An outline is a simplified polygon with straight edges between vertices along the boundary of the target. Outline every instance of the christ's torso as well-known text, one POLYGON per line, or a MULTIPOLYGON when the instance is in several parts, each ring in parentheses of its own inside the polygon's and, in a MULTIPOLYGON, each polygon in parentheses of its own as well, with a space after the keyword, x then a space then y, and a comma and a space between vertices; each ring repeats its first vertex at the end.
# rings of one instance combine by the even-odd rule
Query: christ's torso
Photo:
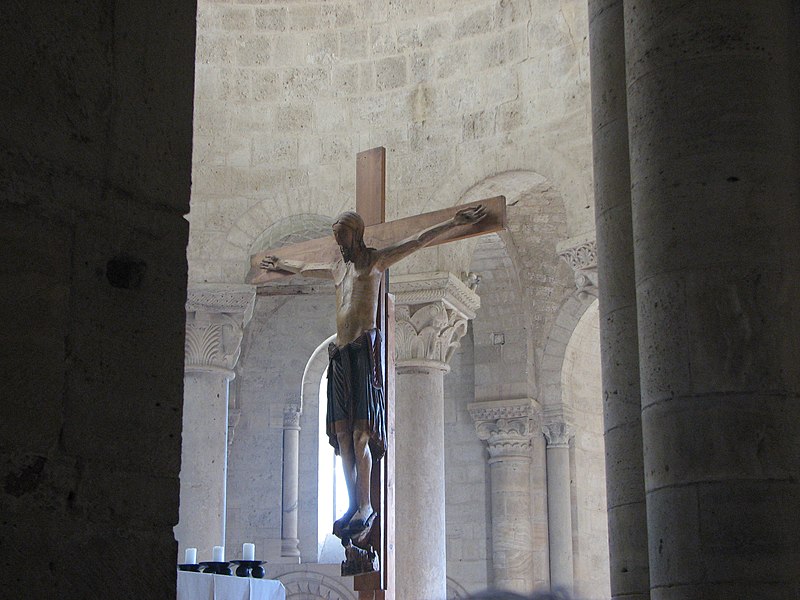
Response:
POLYGON ((344 262, 339 273, 335 279, 337 307, 336 319, 337 323, 337 339, 336 344, 341 347, 357 339, 363 332, 376 327, 376 316, 380 285, 383 273, 371 265, 361 268, 350 262, 344 262))

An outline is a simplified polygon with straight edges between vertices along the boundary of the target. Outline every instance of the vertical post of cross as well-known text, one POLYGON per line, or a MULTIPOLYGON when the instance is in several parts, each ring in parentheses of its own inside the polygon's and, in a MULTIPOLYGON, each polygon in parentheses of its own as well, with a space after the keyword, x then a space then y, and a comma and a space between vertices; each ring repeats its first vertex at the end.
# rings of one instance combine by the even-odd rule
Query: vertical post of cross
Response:
MULTIPOLYGON (((373 508, 379 515, 378 527, 374 527, 370 536, 372 545, 380 554, 380 572, 354 577, 354 589, 358 591, 360 600, 394 600, 394 442, 394 378, 393 353, 386 350, 393 347, 394 316, 388 292, 388 269, 381 285, 376 322, 381 329, 383 343, 381 351, 383 360, 387 452, 382 462, 375 464, 372 470, 371 497, 373 508)), ((357 154, 356 175, 356 211, 363 219, 366 227, 385 222, 385 193, 386 165, 385 148, 377 147, 357 154)))

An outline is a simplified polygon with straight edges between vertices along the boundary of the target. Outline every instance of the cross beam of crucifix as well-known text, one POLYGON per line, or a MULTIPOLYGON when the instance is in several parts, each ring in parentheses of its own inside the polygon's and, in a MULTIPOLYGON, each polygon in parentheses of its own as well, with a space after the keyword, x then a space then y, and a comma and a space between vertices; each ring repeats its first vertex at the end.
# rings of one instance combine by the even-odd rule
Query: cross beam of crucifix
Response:
MULTIPOLYGON (((486 208, 486 217, 467 228, 460 228, 445 232, 427 246, 433 246, 506 229, 505 197, 499 196, 388 222, 383 222, 384 209, 385 148, 377 148, 359 154, 357 165, 357 211, 365 221, 364 241, 369 247, 384 248, 452 217, 460 210, 480 204, 486 208)), ((247 277, 247 283, 259 285, 284 277, 287 273, 276 271, 266 271, 260 268, 261 261, 268 256, 275 256, 281 259, 299 261, 305 263, 332 263, 340 257, 339 248, 332 235, 274 249, 268 249, 251 256, 251 267, 247 277)))

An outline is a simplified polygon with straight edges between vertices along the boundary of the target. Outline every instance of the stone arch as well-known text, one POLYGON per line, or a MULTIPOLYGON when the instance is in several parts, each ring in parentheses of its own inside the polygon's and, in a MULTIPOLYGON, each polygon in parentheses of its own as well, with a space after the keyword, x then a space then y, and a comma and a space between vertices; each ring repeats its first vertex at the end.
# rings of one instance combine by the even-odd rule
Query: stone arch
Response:
MULTIPOLYGON (((228 244, 232 243, 233 239, 238 240, 236 244, 238 254, 242 256, 242 278, 250 270, 249 260, 250 256, 261 251, 301 242, 329 235, 334 218, 316 213, 299 213, 271 220, 261 205, 257 205, 240 217, 239 221, 228 231, 228 244), (263 223, 272 223, 264 228, 263 223), (244 232, 251 231, 250 235, 244 232)), ((292 280, 293 286, 309 282, 308 278, 295 276, 292 280)))
POLYGON ((448 576, 446 578, 446 596, 447 600, 458 600, 468 598, 469 595, 466 589, 454 579, 448 576))
MULTIPOLYGON (((508 231, 471 239, 471 259, 469 270, 486 273, 481 283, 482 314, 495 316, 501 332, 510 332, 510 339, 505 340, 502 363, 515 365, 514 375, 504 374, 501 378, 506 389, 489 393, 485 390, 475 390, 478 399, 493 399, 501 394, 505 397, 537 397, 541 392, 537 387, 537 354, 534 349, 543 347, 547 330, 559 308, 559 301, 569 294, 574 285, 571 271, 558 257, 557 246, 566 236, 566 212, 562 196, 544 176, 531 170, 514 170, 492 176, 474 185, 460 198, 459 204, 499 194, 506 196, 508 231), (509 380, 515 383, 509 387, 509 380)), ((480 314, 475 323, 476 344, 486 342, 480 338, 480 314)), ((483 368, 490 378, 500 372, 483 368)), ((481 378, 479 372, 475 382, 481 387, 481 378)), ((489 357, 498 352, 488 349, 489 357)))
MULTIPOLYGON (((250 254, 271 248, 275 248, 318 238, 331 233, 331 225, 335 219, 327 216, 310 213, 303 213, 289 216, 275 221, 258 235, 251 244, 249 250, 250 254)), ((249 216, 248 212, 245 217, 249 216)))
POLYGON ((334 578, 311 570, 298 570, 282 574, 277 577, 285 586, 287 600, 357 600, 355 593, 334 578))
POLYGON ((604 433, 600 350, 599 313, 598 301, 591 301, 577 322, 566 347, 561 376, 562 402, 568 410, 568 417, 574 436, 571 443, 572 472, 571 483, 574 507, 572 517, 574 560, 573 564, 575 593, 581 596, 596 594, 608 595, 610 589, 609 576, 605 476, 604 433))
POLYGON ((302 412, 300 422, 300 438, 301 458, 298 468, 298 478, 301 489, 298 511, 298 534, 303 562, 318 562, 317 550, 318 528, 317 520, 318 476, 318 450, 320 442, 318 434, 319 404, 319 388, 321 379, 327 367, 327 346, 336 336, 331 335, 318 345, 307 361, 302 378, 300 403, 302 412))
POLYGON ((598 301, 596 297, 575 290, 562 304, 553 323, 544 345, 543 356, 538 374, 540 397, 545 419, 565 418, 569 421, 569 407, 565 407, 563 403, 562 374, 567 347, 574 332, 585 312, 598 301))

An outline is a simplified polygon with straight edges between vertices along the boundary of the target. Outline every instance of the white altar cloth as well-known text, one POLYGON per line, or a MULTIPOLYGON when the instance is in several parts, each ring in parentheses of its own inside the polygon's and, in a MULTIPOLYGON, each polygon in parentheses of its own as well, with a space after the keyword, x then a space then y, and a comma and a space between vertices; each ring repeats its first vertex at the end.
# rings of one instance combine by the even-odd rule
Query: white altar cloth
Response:
POLYGON ((177 581, 177 600, 285 600, 286 596, 285 589, 281 582, 276 580, 231 576, 179 571, 177 581))

